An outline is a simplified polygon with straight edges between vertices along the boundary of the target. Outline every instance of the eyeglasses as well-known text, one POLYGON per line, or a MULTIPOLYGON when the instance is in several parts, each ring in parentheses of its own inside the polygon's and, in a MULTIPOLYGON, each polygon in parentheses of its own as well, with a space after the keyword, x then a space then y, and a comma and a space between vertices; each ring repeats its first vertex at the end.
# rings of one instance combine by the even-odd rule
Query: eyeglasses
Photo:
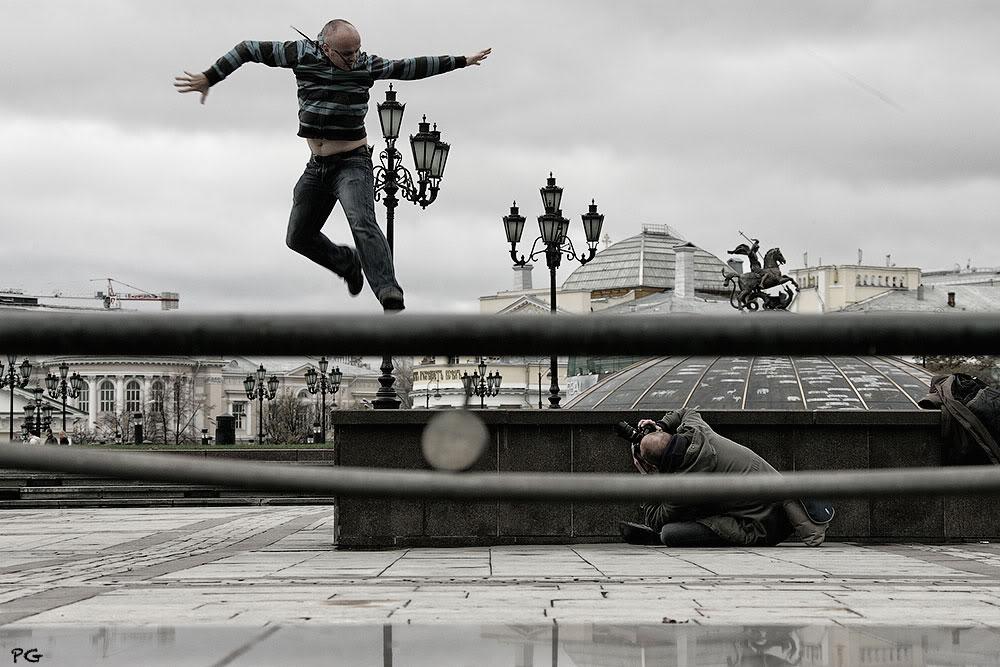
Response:
POLYGON ((360 54, 360 47, 353 51, 342 51, 336 50, 326 44, 323 45, 327 50, 340 56, 344 61, 348 61, 356 59, 360 54))

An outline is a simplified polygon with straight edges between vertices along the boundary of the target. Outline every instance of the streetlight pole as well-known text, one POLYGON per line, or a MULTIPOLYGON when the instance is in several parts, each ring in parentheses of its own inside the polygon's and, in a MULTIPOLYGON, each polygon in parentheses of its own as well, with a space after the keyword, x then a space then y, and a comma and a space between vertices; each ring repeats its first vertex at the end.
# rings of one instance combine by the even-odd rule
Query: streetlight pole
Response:
MULTIPOLYGON (((417 178, 415 183, 411 173, 402 163, 402 154, 394 147, 398 137, 405 105, 396 100, 396 93, 390 84, 385 101, 377 105, 382 132, 387 146, 379 155, 380 165, 374 167, 374 201, 383 200, 386 210, 386 235, 391 255, 394 247, 394 211, 399 202, 397 195, 425 209, 436 200, 450 148, 449 144, 441 141, 435 124, 432 130, 424 115, 418 126, 418 134, 409 136, 417 178)), ((400 401, 393 386, 395 379, 392 375, 393 366, 391 356, 385 355, 380 368, 382 374, 379 378, 380 387, 373 403, 375 409, 399 409, 400 401)))
MULTIPOLYGON (((516 266, 523 266, 544 252, 550 275, 550 309, 553 316, 557 311, 556 271, 564 254, 569 259, 578 261, 583 266, 595 257, 604 218, 598 211, 596 203, 592 200, 588 213, 581 215, 589 251, 578 256, 568 235, 570 221, 562 216, 561 203, 563 188, 556 185, 556 181, 550 172, 546 186, 540 189, 545 212, 538 219, 540 234, 535 240, 527 258, 517 256, 516 246, 520 241, 526 219, 519 214, 516 202, 511 206, 510 213, 503 218, 507 239, 511 246, 510 255, 516 266), (543 246, 536 251, 539 240, 543 246)), ((558 355, 551 355, 551 380, 549 401, 551 409, 558 409, 560 400, 558 381, 558 355)))
POLYGON ((270 400, 274 400, 279 383, 278 378, 272 374, 270 378, 265 381, 267 372, 261 363, 256 372, 256 378, 254 374, 248 374, 244 381, 245 390, 249 400, 258 400, 258 444, 262 444, 263 440, 263 429, 262 425, 263 417, 263 402, 265 399, 270 400))
POLYGON ((62 401, 62 431, 65 432, 66 428, 66 405, 67 397, 75 398, 79 397, 83 382, 82 378, 76 371, 67 379, 69 368, 68 364, 64 361, 59 366, 59 377, 49 371, 45 380, 50 397, 55 398, 61 396, 62 401))
POLYGON ((51 418, 52 406, 42 400, 44 389, 36 384, 36 386, 33 390, 34 398, 28 401, 23 409, 24 415, 24 430, 29 434, 40 436, 43 430, 47 430, 51 424, 51 418))
POLYGON ((314 434, 314 442, 326 443, 326 404, 325 397, 327 392, 331 392, 335 396, 341 385, 343 375, 338 366, 327 374, 328 361, 324 355, 319 362, 320 370, 318 374, 316 369, 311 367, 306 372, 305 377, 308 389, 313 394, 320 392, 322 405, 321 412, 321 433, 317 438, 314 434))
POLYGON ((9 410, 10 426, 9 439, 13 443, 13 429, 14 419, 13 415, 14 389, 26 387, 29 381, 32 369, 30 361, 26 358, 22 361, 18 372, 16 355, 8 354, 8 369, 5 376, 2 363, 0 363, 0 388, 5 387, 9 387, 10 393, 10 405, 9 410))
POLYGON ((487 366, 484 356, 482 357, 478 366, 478 372, 474 372, 473 377, 463 372, 462 382, 467 397, 474 395, 480 396, 481 401, 481 409, 485 409, 485 396, 498 396, 502 378, 499 372, 486 374, 487 366))
MULTIPOLYGON (((430 393, 429 388, 432 380, 428 380, 427 387, 425 393, 425 409, 429 409, 429 403, 430 393)), ((433 379, 433 382, 436 382, 436 387, 434 395, 435 398, 441 398, 440 390, 439 385, 439 381, 433 379)))

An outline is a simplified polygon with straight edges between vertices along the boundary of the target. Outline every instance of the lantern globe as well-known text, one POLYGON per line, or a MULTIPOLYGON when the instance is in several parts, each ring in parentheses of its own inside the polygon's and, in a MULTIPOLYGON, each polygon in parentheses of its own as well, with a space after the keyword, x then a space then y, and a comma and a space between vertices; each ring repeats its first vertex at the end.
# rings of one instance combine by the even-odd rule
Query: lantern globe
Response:
POLYGON ((438 141, 434 134, 430 130, 430 125, 426 120, 426 116, 423 116, 424 120, 418 124, 418 134, 410 136, 410 140, 415 167, 418 172, 426 172, 430 170, 433 156, 438 141))
POLYGON ((560 210, 563 188, 556 185, 556 180, 550 171, 550 176, 548 177, 546 186, 540 189, 540 192, 544 208, 546 213, 555 213, 560 210))
POLYGON ((509 215, 503 216, 503 221, 508 242, 514 245, 520 242, 525 222, 525 218, 519 214, 519 210, 515 201, 511 207, 509 215))

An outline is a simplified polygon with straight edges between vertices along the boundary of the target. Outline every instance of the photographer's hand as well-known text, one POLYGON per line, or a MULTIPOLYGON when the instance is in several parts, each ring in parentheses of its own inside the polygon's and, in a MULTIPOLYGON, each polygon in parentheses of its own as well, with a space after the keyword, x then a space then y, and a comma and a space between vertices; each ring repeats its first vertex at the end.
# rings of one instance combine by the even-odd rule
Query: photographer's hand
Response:
POLYGON ((658 423, 653 420, 643 419, 638 422, 638 427, 640 431, 647 426, 651 426, 657 431, 661 431, 663 430, 658 423))

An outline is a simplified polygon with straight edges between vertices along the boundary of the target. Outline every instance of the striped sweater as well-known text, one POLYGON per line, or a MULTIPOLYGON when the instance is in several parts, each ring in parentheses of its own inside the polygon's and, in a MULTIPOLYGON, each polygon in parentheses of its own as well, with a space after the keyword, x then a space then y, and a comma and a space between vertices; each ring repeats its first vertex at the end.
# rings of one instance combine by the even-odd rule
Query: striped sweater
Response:
POLYGON ((320 49, 316 42, 301 40, 285 42, 242 41, 204 73, 211 85, 217 84, 246 62, 254 62, 293 70, 297 81, 299 109, 299 137, 335 140, 357 140, 365 137, 365 118, 368 108, 369 90, 377 79, 415 80, 447 72, 466 66, 465 56, 432 56, 393 60, 361 53, 351 72, 336 68, 320 49))

